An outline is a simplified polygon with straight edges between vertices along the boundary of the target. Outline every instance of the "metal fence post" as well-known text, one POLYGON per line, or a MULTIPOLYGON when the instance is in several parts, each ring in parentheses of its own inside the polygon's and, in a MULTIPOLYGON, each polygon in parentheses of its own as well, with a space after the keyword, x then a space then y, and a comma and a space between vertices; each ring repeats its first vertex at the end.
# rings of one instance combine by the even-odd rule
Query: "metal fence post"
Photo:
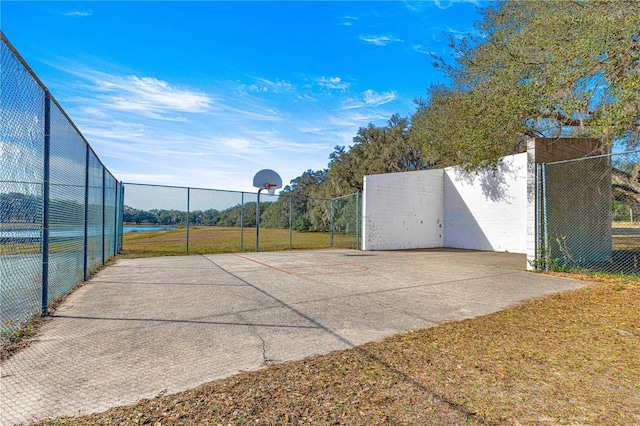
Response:
POLYGON ((120 217, 119 226, 120 230, 119 237, 119 243, 118 252, 119 254, 122 250, 123 244, 123 232, 124 210, 124 202, 125 188, 123 183, 121 180, 120 185, 120 190, 121 194, 120 203, 119 210, 120 208, 120 217))
POLYGON ((106 174, 105 169, 103 164, 102 167, 102 202, 101 200, 102 206, 102 239, 101 243, 102 248, 101 252, 101 262, 103 266, 105 263, 105 239, 106 241, 105 234, 105 224, 106 220, 105 215, 106 211, 105 210, 105 188, 106 184, 105 179, 106 174))
POLYGON ((44 164, 43 177, 43 195, 42 218, 42 263, 41 286, 41 309, 42 315, 48 315, 48 283, 49 261, 49 220, 50 198, 50 117, 50 93, 46 90, 44 101, 44 145, 43 160, 44 164))
POLYGON ((536 270, 541 270, 543 255, 542 248, 542 223, 541 186, 541 182, 542 168, 541 164, 536 164, 536 183, 535 187, 536 219, 535 248, 536 270))
POLYGON ((187 191, 187 201, 186 222, 186 251, 188 254, 189 250, 189 223, 190 219, 189 215, 190 211, 190 189, 188 186, 187 191))
POLYGON ((543 163, 541 167, 542 171, 542 195, 543 217, 543 242, 544 246, 545 266, 545 270, 548 271, 549 269, 550 258, 551 254, 549 249, 548 222, 548 208, 546 172, 546 163, 543 163))
POLYGON ((256 211, 256 233, 255 248, 255 252, 259 252, 259 233, 260 211, 260 194, 262 190, 263 189, 259 189, 257 194, 256 211))
POLYGON ((359 201, 359 192, 356 192, 356 228, 355 232, 356 238, 356 250, 359 250, 359 228, 360 224, 359 201))
POLYGON ((114 214, 113 243, 113 251, 112 255, 114 256, 117 252, 118 232, 118 217, 119 209, 118 184, 117 180, 112 175, 112 178, 115 182, 114 189, 115 193, 114 204, 114 214))
POLYGON ((330 248, 333 248, 334 238, 334 214, 333 199, 330 199, 330 248))
POLYGON ((85 147, 85 183, 84 206, 84 228, 83 235, 84 233, 83 250, 83 280, 86 281, 88 277, 87 271, 88 269, 88 224, 89 220, 88 216, 89 212, 89 166, 90 150, 88 144, 85 147))
POLYGON ((242 192, 241 195, 240 217, 240 250, 244 249, 243 248, 243 232, 244 212, 244 192, 242 192))
POLYGON ((292 217, 293 217, 292 213, 293 207, 292 203, 293 197, 292 195, 289 195, 289 249, 293 249, 292 240, 292 217))

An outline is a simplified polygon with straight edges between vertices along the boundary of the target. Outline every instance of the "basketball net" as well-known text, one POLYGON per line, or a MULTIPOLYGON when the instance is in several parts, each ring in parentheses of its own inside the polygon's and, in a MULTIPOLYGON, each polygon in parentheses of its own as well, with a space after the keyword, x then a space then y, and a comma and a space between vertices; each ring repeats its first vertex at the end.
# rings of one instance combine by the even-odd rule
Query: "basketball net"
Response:
POLYGON ((273 195, 275 194, 275 190, 277 187, 277 185, 275 184, 266 184, 265 187, 267 190, 269 195, 273 195))

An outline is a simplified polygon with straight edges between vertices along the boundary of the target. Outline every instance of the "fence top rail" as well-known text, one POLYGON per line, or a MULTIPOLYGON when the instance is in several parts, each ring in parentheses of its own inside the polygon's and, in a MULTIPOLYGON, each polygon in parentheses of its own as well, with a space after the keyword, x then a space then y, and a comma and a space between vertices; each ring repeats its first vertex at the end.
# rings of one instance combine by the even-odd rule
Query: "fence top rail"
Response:
POLYGON ((332 199, 332 200, 336 200, 345 198, 352 197, 357 194, 359 194, 359 192, 354 192, 356 193, 353 193, 337 197, 333 198, 332 199))
MULTIPOLYGON (((120 182, 125 188, 127 185, 138 186, 145 186, 149 187, 166 188, 189 190, 195 190, 212 191, 232 193, 241 194, 255 194, 255 192, 240 191, 234 190, 229 190, 210 188, 195 187, 179 186, 172 185, 152 184, 143 183, 125 182, 120 182)), ((287 193, 282 194, 276 194, 273 196, 282 197, 299 198, 304 199, 327 200, 336 200, 353 196, 358 193, 354 193, 338 197, 332 198, 318 197, 300 196, 294 195, 287 193)))
POLYGON ((202 190, 211 191, 228 192, 241 194, 244 193, 249 193, 245 191, 230 190, 226 190, 210 188, 195 187, 179 186, 173 185, 151 184, 143 183, 125 182, 121 182, 125 187, 128 185, 143 186, 163 188, 168 188, 190 190, 202 190))
POLYGON ((573 159, 559 161, 546 163, 541 164, 551 165, 560 164, 592 159, 603 158, 617 156, 621 155, 640 154, 640 150, 633 150, 631 151, 620 152, 614 153, 603 154, 601 155, 584 157, 573 159))

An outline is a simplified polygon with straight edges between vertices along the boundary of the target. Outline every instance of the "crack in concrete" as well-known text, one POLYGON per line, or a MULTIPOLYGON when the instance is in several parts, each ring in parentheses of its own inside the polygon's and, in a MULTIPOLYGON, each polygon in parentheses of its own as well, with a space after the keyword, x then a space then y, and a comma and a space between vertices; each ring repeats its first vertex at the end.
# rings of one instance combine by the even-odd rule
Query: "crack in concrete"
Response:
POLYGON ((267 351, 267 346, 266 342, 262 336, 256 332, 252 330, 253 334, 259 338, 261 342, 262 351, 262 355, 263 361, 262 365, 265 366, 271 365, 275 361, 272 359, 268 358, 266 353, 267 351))

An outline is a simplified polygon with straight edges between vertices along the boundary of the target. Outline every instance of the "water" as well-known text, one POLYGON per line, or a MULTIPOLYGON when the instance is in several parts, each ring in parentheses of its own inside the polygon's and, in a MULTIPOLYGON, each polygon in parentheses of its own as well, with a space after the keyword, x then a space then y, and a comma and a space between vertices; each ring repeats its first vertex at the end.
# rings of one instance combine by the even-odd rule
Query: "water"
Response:
MULTIPOLYGON (((0 228, 0 242, 9 243, 7 242, 24 243, 42 241, 42 230, 39 226, 33 228, 22 228, 14 229, 0 228)), ((84 226, 51 226, 49 229, 49 237, 52 241, 56 239, 63 240, 68 239, 83 238, 84 234, 84 226)), ((102 227, 90 226, 87 231, 89 237, 102 236, 102 227)), ((107 229, 107 234, 111 233, 111 229, 107 229)))
POLYGON ((174 226, 156 226, 150 225, 146 226, 140 225, 142 226, 134 225, 123 225, 123 233, 134 232, 158 231, 165 230, 172 230, 177 228, 174 226))
MULTIPOLYGON (((7 243, 13 242, 18 243, 39 242, 42 237, 42 232, 41 228, 21 228, 17 229, 0 229, 0 242, 7 243)), ((51 240, 55 239, 82 238, 84 234, 84 228, 80 226, 72 227, 64 226, 50 227, 49 236, 51 240)), ((152 226, 124 225, 122 233, 170 230, 176 229, 176 226, 152 226)), ((89 227, 87 236, 92 237, 102 236, 102 231, 101 227, 89 227)))

